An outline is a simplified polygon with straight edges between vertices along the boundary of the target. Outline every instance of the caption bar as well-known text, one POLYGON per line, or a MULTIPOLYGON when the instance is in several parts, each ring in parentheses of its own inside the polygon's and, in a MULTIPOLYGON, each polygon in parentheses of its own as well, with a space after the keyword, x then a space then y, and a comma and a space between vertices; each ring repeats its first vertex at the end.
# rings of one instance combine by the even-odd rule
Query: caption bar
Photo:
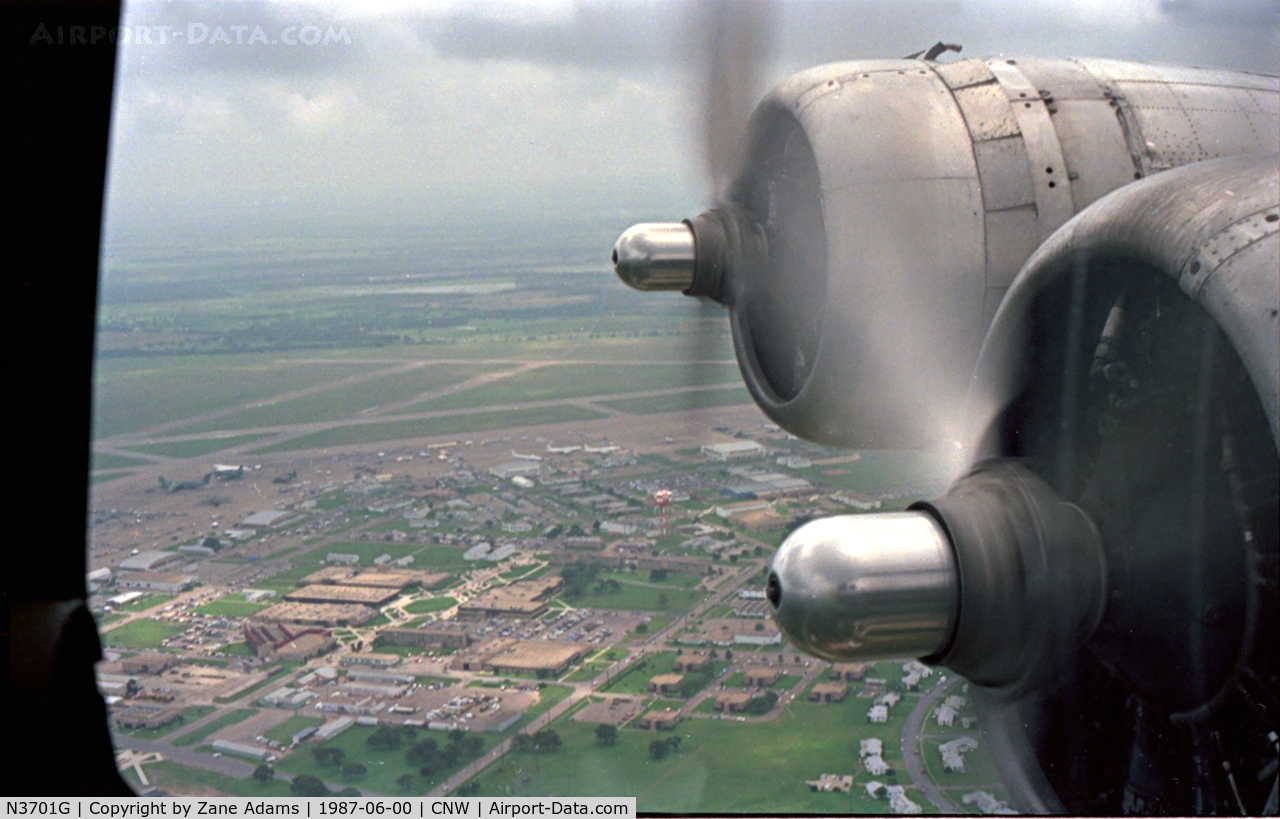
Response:
POLYGON ((500 798, 467 797, 453 798, 407 798, 265 797, 259 798, 227 797, 208 799, 185 797, 140 798, 4 799, 4 816, 34 816, 121 819, 147 819, 151 817, 244 816, 278 815, 308 817, 460 817, 466 819, 486 819, 490 817, 546 817, 563 816, 624 817, 631 819, 636 815, 636 797, 522 797, 500 798))

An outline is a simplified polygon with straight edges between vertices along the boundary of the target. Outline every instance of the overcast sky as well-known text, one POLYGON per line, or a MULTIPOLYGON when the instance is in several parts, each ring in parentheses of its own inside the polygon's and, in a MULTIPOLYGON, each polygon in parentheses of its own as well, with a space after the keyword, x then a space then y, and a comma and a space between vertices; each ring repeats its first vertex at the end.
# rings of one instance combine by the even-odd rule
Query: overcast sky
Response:
MULTIPOLYGON (((679 2, 599 2, 403 4, 207 2, 132 2, 124 12, 130 40, 120 51, 108 203, 112 232, 147 233, 272 218, 328 225, 371 221, 416 224, 440 208, 491 202, 500 210, 613 207, 619 197, 669 194, 673 202, 700 202, 708 192, 699 145, 700 45, 690 32, 697 9, 679 2), (306 45, 331 29, 350 40, 306 45)), ((964 56, 1001 54, 1111 57, 1237 68, 1275 74, 1280 60, 1280 0, 1082 0, 1072 3, 1037 0, 813 0, 778 5, 769 28, 773 51, 759 92, 794 70, 824 61, 903 56, 943 39, 964 44, 964 56)))

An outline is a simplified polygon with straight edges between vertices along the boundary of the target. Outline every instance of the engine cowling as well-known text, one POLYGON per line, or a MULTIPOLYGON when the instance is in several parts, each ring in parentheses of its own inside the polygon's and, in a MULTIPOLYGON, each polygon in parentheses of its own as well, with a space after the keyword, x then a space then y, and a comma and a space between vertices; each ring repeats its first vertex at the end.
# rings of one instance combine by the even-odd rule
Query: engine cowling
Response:
MULTIPOLYGON (((952 668, 970 679, 1006 785, 1023 811, 1118 812, 1262 812, 1277 799, 1276 736, 1269 710, 1280 695, 1277 643, 1277 411, 1280 370, 1280 160, 1270 155, 1200 162, 1127 187, 1099 201, 1054 233, 1030 259, 999 308, 981 353, 963 418, 973 469, 942 498, 913 508, 947 534, 956 592, 949 635, 923 658, 952 668)), ((828 640, 812 625, 836 621, 862 582, 895 573, 847 562, 834 572, 830 555, 858 552, 878 515, 844 525, 819 520, 796 531, 778 551, 768 586, 778 623, 798 645, 837 660, 885 658, 868 640, 828 640)), ((921 597, 904 583, 859 614, 886 633, 902 625, 892 616, 921 597)), ((920 538, 902 536, 896 554, 932 553, 920 538)))
POLYGON ((1280 150, 1277 79, 1249 74, 1096 60, 984 59, 945 64, 915 60, 862 61, 821 66, 793 76, 765 97, 751 120, 746 166, 722 203, 684 224, 694 241, 687 245, 680 230, 664 228, 682 249, 677 258, 632 229, 615 248, 615 263, 627 282, 714 298, 729 306, 738 362, 754 400, 782 427, 811 440, 838 446, 926 447, 959 438, 956 419, 985 331, 1015 274, 1035 249, 1074 214, 1114 189, 1169 168, 1218 157, 1280 150), (668 274, 647 275, 651 264, 668 274))

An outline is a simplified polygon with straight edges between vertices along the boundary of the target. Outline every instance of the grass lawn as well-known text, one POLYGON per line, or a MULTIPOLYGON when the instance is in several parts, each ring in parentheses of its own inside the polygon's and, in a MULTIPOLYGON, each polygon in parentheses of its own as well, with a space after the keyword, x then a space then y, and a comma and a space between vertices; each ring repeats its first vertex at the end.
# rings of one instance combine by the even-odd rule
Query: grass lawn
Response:
POLYGON ((414 553, 415 561, 412 568, 419 569, 425 569, 458 573, 472 569, 475 565, 463 560, 462 556, 466 549, 448 546, 427 546, 414 553))
POLYGON ((966 770, 962 773, 949 773, 944 770, 939 745, 949 740, 928 739, 920 741, 921 761, 926 772, 935 783, 944 786, 956 785, 973 786, 998 786, 1002 781, 989 755, 985 750, 985 742, 978 730, 964 732, 978 739, 980 748, 963 754, 966 770))
POLYGON ((306 363, 288 360, 289 355, 274 352, 262 354, 191 355, 100 358, 95 362, 94 383, 94 437, 98 438, 141 429, 220 409, 229 408, 368 370, 368 365, 360 363, 306 363))
MULTIPOLYGON (((359 763, 366 765, 367 773, 364 778, 343 783, 359 788, 390 795, 406 793, 396 782, 397 778, 407 773, 414 775, 415 784, 407 793, 413 795, 422 795, 445 780, 469 760, 460 760, 457 765, 437 771, 430 777, 421 777, 418 765, 410 765, 406 759, 407 745, 395 750, 375 750, 364 743, 377 729, 372 726, 355 726, 326 742, 318 745, 310 744, 291 753, 276 766, 281 770, 294 775, 309 774, 333 783, 343 782, 340 772, 332 765, 320 766, 312 753, 314 747, 327 747, 340 748, 346 754, 342 764, 359 763)), ((447 744, 447 732, 419 730, 415 732, 415 742, 431 738, 443 749, 447 744)), ((469 735, 481 737, 483 744, 482 754, 487 752, 501 739, 497 733, 477 732, 469 735)))
POLYGON ((432 364, 427 366, 400 371, 282 401, 264 404, 188 427, 185 432, 264 427, 343 419, 354 416, 364 410, 414 397, 421 393, 440 389, 497 368, 483 365, 432 364))
POLYGON ((603 578, 615 579, 621 582, 649 583, 670 588, 683 589, 689 589, 698 585, 705 577, 671 572, 661 581, 652 581, 648 572, 640 571, 615 571, 613 572, 601 572, 598 577, 603 578))
POLYGON ((129 467, 146 465, 152 462, 148 460, 109 453, 90 452, 91 459, 90 470, 93 471, 111 469, 120 469, 129 467))
MULTIPOLYGON (((687 386, 690 372, 688 367, 676 364, 663 366, 627 366, 595 364, 576 364, 541 367, 466 390, 415 404, 405 411, 416 412, 467 408, 492 405, 675 388, 687 386)), ((726 364, 703 367, 704 383, 713 384, 735 381, 739 378, 738 367, 726 364)))
POLYGON ((265 783, 259 783, 251 778, 239 779, 204 770, 186 767, 165 759, 165 761, 145 765, 144 770, 154 786, 174 795, 206 795, 211 790, 223 795, 249 797, 290 796, 289 783, 281 779, 275 779, 265 783))
POLYGON ((213 616, 239 618, 246 618, 274 604, 276 600, 266 603, 250 603, 244 600, 240 593, 232 593, 194 609, 198 613, 213 616))
POLYGON ((644 658, 627 667, 622 673, 612 679, 602 690, 623 694, 644 694, 648 692, 648 681, 655 675, 672 673, 675 660, 677 655, 673 652, 661 652, 644 658))
POLYGON ((128 450, 139 452, 176 458, 191 458, 209 454, 247 443, 266 436, 260 434, 188 440, 130 446, 128 450))
MULTIPOLYGON (((839 704, 792 703, 778 718, 764 723, 742 723, 726 720, 685 720, 670 734, 627 728, 620 730, 616 747, 602 747, 595 741, 593 724, 558 720, 554 726, 565 744, 553 754, 512 754, 478 776, 480 796, 599 795, 623 793, 636 796, 639 811, 682 813, 850 813, 851 796, 810 792, 804 781, 824 772, 854 773, 859 739, 870 734, 858 707, 848 700, 839 704), (682 740, 678 750, 660 761, 650 759, 649 742, 676 733, 682 740)), ((901 771, 901 758, 896 749, 900 722, 885 732, 887 761, 901 771)), ((908 786, 907 795, 928 811, 934 810, 903 774, 895 781, 908 786)), ((858 811, 888 813, 888 801, 869 802, 858 811)), ((895 777, 880 777, 892 784, 895 777)))
POLYGON ((272 740, 288 745, 293 735, 306 728, 314 725, 318 726, 325 721, 321 718, 315 718, 300 716, 294 716, 262 734, 272 740))
POLYGON ((668 588, 656 588, 638 585, 628 582, 622 582, 620 591, 612 593, 598 593, 590 592, 566 601, 577 608, 681 612, 691 609, 705 596, 705 592, 686 589, 668 588))
POLYGON ((105 645, 117 648, 132 649, 160 649, 163 641, 185 632, 184 627, 161 621, 142 619, 137 619, 102 633, 102 640, 105 645))
POLYGON ((502 737, 510 736, 519 730, 558 703, 573 693, 572 687, 553 684, 549 684, 539 690, 539 701, 524 712, 520 719, 502 733, 502 737))
POLYGON ((251 657, 256 656, 256 652, 244 641, 240 641, 224 645, 217 653, 231 656, 244 657, 251 657))
POLYGON ((225 714, 196 730, 175 739, 172 744, 176 746, 188 746, 198 744, 212 734, 221 729, 239 722, 257 713, 257 709, 239 709, 225 714))
POLYGON ((144 740, 153 740, 169 734, 189 723, 206 716, 217 709, 213 706, 188 706, 183 709, 181 718, 162 727, 152 729, 148 728, 139 728, 127 729, 115 728, 116 732, 144 740))
POLYGON ((605 407, 632 414, 649 414, 671 412, 678 412, 752 403, 750 395, 745 388, 738 386, 731 388, 702 390, 608 401, 595 402, 605 407))
POLYGON ((98 484, 107 482, 133 474, 131 470, 122 470, 124 471, 107 472, 90 475, 90 484, 98 484))
POLYGON ((423 419, 339 426, 267 446, 256 451, 260 454, 325 447, 447 435, 524 426, 591 420, 607 417, 603 414, 571 405, 555 405, 535 408, 480 412, 469 412, 423 419))
POLYGON ((552 568, 547 565, 533 567, 522 566, 507 572, 502 573, 500 577, 506 580, 526 579, 531 580, 540 577, 552 568))
POLYGON ((626 655, 625 650, 615 649, 610 649, 594 656, 563 678, 567 682, 586 682, 592 679, 626 655))
POLYGON ((302 663, 292 662, 287 662, 270 671, 268 677, 246 688, 221 696, 215 697, 213 702, 225 704, 237 701, 276 681, 281 676, 299 667, 302 663))
POLYGON ((659 614, 653 616, 651 620, 646 625, 646 631, 642 632, 633 632, 627 635, 620 643, 638 642, 642 642, 655 635, 675 620, 675 614, 659 614))
POLYGON ((417 600, 405 605, 403 608, 406 612, 414 614, 421 614, 442 611, 456 606, 458 601, 451 597, 439 597, 435 598, 428 598, 417 600))

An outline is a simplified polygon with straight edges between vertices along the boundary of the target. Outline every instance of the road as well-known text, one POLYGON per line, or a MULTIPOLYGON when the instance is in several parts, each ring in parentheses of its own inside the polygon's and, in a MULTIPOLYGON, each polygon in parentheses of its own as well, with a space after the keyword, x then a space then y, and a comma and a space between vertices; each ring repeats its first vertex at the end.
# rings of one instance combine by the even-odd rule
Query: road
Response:
POLYGON ((909 713, 901 734, 901 751, 906 769, 912 781, 925 797, 943 813, 955 813, 957 808, 946 799, 941 789, 924 770, 920 754, 921 730, 925 720, 935 705, 948 694, 951 689, 965 681, 959 675, 954 675, 922 696, 909 713))

